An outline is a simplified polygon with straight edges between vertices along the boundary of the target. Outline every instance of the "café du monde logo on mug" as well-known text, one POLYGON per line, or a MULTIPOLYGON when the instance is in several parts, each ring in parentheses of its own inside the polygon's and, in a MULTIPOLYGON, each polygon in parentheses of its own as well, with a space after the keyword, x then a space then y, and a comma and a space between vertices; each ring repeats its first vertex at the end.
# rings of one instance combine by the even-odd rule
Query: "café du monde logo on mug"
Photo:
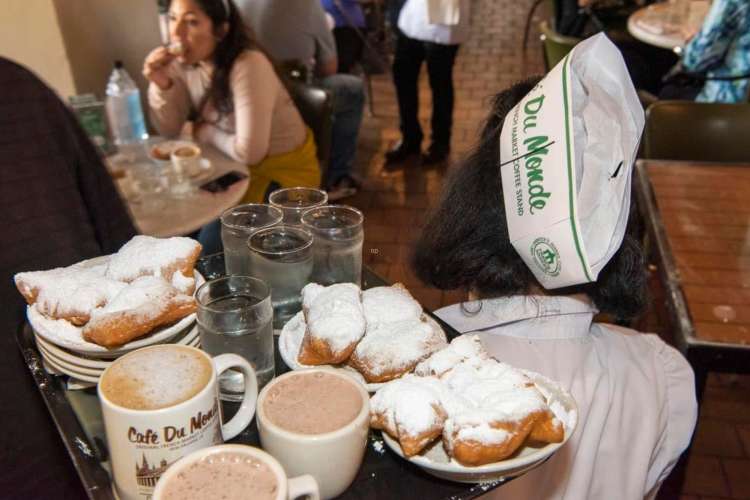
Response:
POLYGON ((534 262, 546 275, 554 277, 559 275, 561 266, 559 253, 555 245, 547 238, 541 237, 534 240, 531 246, 531 251, 534 262))

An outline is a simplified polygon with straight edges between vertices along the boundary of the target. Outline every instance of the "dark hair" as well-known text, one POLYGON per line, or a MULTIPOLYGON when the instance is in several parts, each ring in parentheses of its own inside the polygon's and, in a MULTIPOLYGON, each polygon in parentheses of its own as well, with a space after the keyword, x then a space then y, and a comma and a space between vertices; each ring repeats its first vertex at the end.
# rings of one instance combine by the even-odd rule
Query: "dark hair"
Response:
MULTIPOLYGON (((521 82, 495 96, 492 109, 474 149, 449 180, 440 203, 430 215, 416 246, 413 261, 416 274, 422 281, 442 289, 460 289, 473 290, 485 297, 498 297, 529 293, 533 285, 542 288, 509 241, 499 166, 499 134, 506 115, 540 80, 536 78, 521 82)), ((646 278, 643 254, 639 244, 633 234, 635 217, 631 217, 622 246, 600 273, 596 282, 554 290, 555 294, 586 293, 602 312, 612 314, 618 319, 628 319, 638 315, 645 303, 646 278)))
POLYGON ((199 7, 211 20, 216 33, 226 22, 229 28, 217 45, 213 54, 213 61, 215 65, 211 83, 207 94, 207 98, 220 114, 226 115, 233 111, 232 93, 229 83, 230 72, 237 58, 243 51, 252 49, 259 50, 258 45, 252 37, 249 29, 244 23, 236 7, 231 0, 195 0, 199 7))

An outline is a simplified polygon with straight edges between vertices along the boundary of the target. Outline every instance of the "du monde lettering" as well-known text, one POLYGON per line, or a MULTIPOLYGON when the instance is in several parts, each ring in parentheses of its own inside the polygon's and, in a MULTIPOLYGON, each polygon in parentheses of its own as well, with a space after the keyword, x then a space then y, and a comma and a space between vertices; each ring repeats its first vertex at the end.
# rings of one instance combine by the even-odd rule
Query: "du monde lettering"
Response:
POLYGON ((182 439, 192 434, 201 430, 215 418, 218 414, 218 403, 215 403, 213 407, 207 412, 200 411, 195 415, 190 418, 188 427, 164 426, 161 433, 152 429, 148 429, 141 431, 131 426, 128 430, 128 440, 133 443, 149 445, 157 445, 162 442, 169 443, 177 439, 182 439))
MULTIPOLYGON (((525 165, 529 198, 529 210, 531 214, 535 214, 535 210, 541 210, 545 207, 550 194, 544 190, 543 182, 544 180, 542 163, 545 157, 549 152, 548 147, 541 147, 548 144, 548 136, 544 135, 539 135, 525 138, 523 143, 526 147, 527 153, 531 153, 525 159, 525 165)), ((538 119, 538 115, 542 108, 545 98, 544 93, 540 96, 530 100, 525 104, 524 109, 525 116, 523 122, 523 129, 525 135, 528 130, 537 127, 538 119)))

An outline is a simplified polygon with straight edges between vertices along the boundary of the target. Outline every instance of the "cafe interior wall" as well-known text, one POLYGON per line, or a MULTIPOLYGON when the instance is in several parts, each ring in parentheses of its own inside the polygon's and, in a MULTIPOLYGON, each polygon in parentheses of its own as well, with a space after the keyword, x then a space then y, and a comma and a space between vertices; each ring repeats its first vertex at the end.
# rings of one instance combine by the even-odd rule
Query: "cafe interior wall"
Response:
POLYGON ((156 0, 52 0, 56 9, 66 50, 70 63, 77 93, 93 93, 104 99, 105 88, 115 60, 122 60, 125 67, 141 90, 141 97, 145 98, 146 82, 141 73, 143 61, 148 52, 160 44, 157 7, 156 0))
POLYGON ((2 0, 2 13, 0 13, 0 55, 29 68, 60 94, 63 98, 76 93, 76 86, 71 65, 64 44, 58 16, 51 0, 2 0))

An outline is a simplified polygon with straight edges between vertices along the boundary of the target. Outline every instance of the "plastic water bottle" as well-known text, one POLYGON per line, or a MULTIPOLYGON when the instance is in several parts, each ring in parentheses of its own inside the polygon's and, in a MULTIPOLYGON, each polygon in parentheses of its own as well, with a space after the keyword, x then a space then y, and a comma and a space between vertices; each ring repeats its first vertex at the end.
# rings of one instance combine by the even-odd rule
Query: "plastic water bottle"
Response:
POLYGON ((148 138, 140 97, 139 89, 125 69, 121 61, 115 61, 113 71, 106 86, 106 108, 108 119, 114 138, 115 143, 121 151, 125 153, 139 149, 142 142, 148 138))

